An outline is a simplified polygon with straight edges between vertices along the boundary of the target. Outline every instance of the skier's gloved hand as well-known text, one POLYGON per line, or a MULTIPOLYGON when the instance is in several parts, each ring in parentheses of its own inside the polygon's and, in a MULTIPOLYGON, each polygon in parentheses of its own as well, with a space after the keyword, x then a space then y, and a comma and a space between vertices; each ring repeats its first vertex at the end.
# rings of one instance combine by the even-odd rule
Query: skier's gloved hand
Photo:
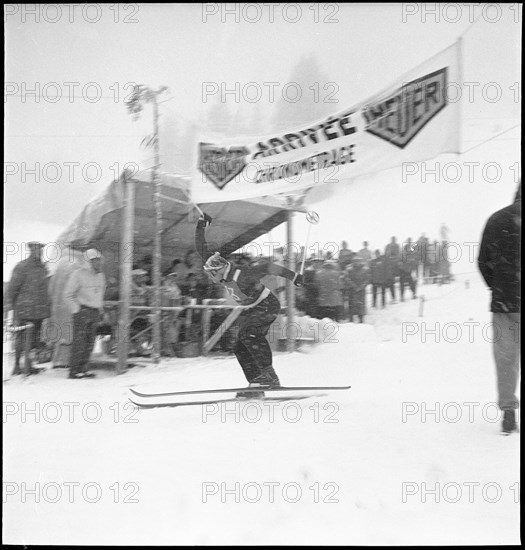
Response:
POLYGON ((210 216, 203 212, 201 216, 199 217, 198 224, 200 226, 206 227, 211 224, 212 220, 212 219, 210 216))
POLYGON ((304 284, 304 277, 302 274, 296 273, 296 274, 293 280, 294 285, 298 287, 302 287, 304 284))

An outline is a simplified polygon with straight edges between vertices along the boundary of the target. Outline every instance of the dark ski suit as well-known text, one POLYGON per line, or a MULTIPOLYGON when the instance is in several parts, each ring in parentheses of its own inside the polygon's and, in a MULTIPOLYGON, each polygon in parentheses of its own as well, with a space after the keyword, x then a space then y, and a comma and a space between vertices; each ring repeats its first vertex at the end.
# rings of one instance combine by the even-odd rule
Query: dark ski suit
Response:
MULTIPOLYGON (((272 365, 272 352, 266 337, 268 330, 280 312, 280 303, 276 296, 259 281, 268 274, 279 276, 294 281, 296 273, 280 265, 269 263, 268 264, 236 268, 231 264, 224 274, 221 283, 230 295, 239 305, 248 306, 239 317, 239 335, 234 352, 249 383, 261 376, 278 381, 272 365)), ((205 237, 206 221, 199 220, 196 230, 195 241, 197 251, 205 263, 212 254, 208 249, 205 237)))

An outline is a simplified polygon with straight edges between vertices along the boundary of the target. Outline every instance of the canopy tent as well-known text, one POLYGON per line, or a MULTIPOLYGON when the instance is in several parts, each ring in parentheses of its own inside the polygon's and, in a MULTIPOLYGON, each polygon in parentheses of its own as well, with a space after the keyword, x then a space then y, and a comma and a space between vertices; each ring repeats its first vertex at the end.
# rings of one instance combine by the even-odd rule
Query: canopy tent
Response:
MULTIPOLYGON (((107 299, 119 298, 118 345, 118 356, 117 372, 122 372, 127 360, 129 323, 131 262, 142 262, 147 255, 155 261, 153 252, 156 233, 156 219, 154 174, 150 169, 135 174, 123 173, 119 179, 112 182, 105 191, 87 205, 80 214, 58 238, 57 243, 62 249, 60 261, 48 264, 55 275, 54 280, 65 277, 85 261, 78 249, 95 246, 103 252, 105 257, 104 269, 108 283, 107 299)), ((283 196, 264 197, 251 200, 205 203, 199 206, 213 218, 212 229, 208 231, 208 242, 210 249, 218 250, 226 256, 286 221, 290 222, 290 211, 304 211, 304 194, 293 199, 283 196)), ((194 233, 199 212, 189 198, 189 178, 182 176, 163 173, 158 175, 161 217, 160 222, 160 241, 161 245, 160 272, 167 270, 174 259, 184 257, 188 250, 194 250, 194 233)), ((160 300, 154 307, 153 360, 158 363, 160 336, 160 300)), ((52 299, 55 304, 63 303, 62 285, 55 284, 52 299)), ((71 321, 58 311, 53 314, 56 323, 65 326, 71 321)), ((70 344, 70 339, 62 338, 60 342, 66 347, 70 344)))
MULTIPOLYGON (((208 234, 210 248, 221 251, 226 256, 286 221, 289 210, 304 211, 301 201, 292 203, 285 197, 273 196, 250 200, 199 204, 200 208, 214 219, 208 234)), ((120 250, 122 222, 124 206, 124 174, 118 180, 114 180, 103 193, 86 205, 80 214, 62 233, 57 240, 62 247, 80 248, 95 245, 106 255, 105 272, 108 279, 118 280, 119 266, 122 262, 120 250)), ((185 176, 160 173, 161 183, 161 226, 162 272, 168 269, 174 258, 183 258, 187 251, 194 249, 194 238, 195 226, 199 213, 189 198, 190 179, 185 176)), ((153 255, 155 227, 154 189, 151 170, 144 170, 127 177, 127 182, 135 185, 135 200, 133 262, 153 255)))

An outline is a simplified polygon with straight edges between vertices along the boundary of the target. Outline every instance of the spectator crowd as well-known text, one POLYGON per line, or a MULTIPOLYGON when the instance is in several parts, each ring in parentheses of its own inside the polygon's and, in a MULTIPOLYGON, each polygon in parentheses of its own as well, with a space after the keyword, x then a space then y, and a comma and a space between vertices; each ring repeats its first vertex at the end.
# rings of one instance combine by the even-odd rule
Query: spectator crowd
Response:
MULTIPOLYGON (((6 290, 4 312, 12 310, 14 327, 19 327, 15 341, 15 373, 37 373, 31 362, 21 368, 20 359, 24 348, 30 348, 33 360, 52 355, 53 367, 68 367, 71 378, 91 377, 87 364, 98 334, 105 336, 105 352, 116 352, 119 296, 118 280, 111 278, 106 282, 103 255, 95 248, 79 251, 73 266, 70 261, 59 262, 51 278, 42 259, 43 243, 27 243, 31 255, 16 266, 6 290), (56 338, 49 338, 49 325, 56 338)), ((384 308, 390 303, 417 298, 418 283, 446 283, 450 281, 450 267, 446 252, 448 229, 443 223, 441 230, 442 240, 430 242, 423 233, 415 243, 409 238, 400 245, 394 236, 384 248, 372 251, 366 241, 359 251, 351 251, 344 240, 338 254, 330 252, 304 260, 304 286, 296 291, 296 308, 313 318, 329 318, 335 321, 364 322, 368 308, 384 308)), ((161 277, 161 306, 175 309, 162 310, 161 355, 173 356, 192 346, 196 351, 202 339, 202 309, 182 308, 197 305, 233 305, 221 286, 213 283, 204 272, 199 254, 190 249, 183 258, 174 258, 161 277)), ((130 320, 130 355, 150 355, 152 347, 152 307, 154 303, 153 270, 152 256, 147 255, 133 263, 130 320)), ((230 255, 229 259, 235 267, 262 262, 288 263, 282 248, 276 250, 273 258, 255 257, 241 253, 230 255)), ((281 279, 269 275, 262 282, 284 302, 285 285, 281 279)), ((228 314, 228 309, 214 311, 209 329, 214 332, 228 314)), ((219 343, 219 347, 230 352, 236 335, 226 333, 219 343)), ((294 259, 296 271, 301 269, 302 259, 298 256, 294 259)))
POLYGON ((383 249, 376 249, 372 252, 367 241, 363 242, 362 248, 358 251, 349 250, 347 241, 343 241, 337 259, 329 251, 323 257, 311 258, 306 261, 304 288, 297 302, 297 307, 313 318, 330 318, 336 321, 364 322, 368 305, 372 308, 385 308, 387 304, 405 300, 409 290, 411 299, 417 299, 417 288, 419 282, 445 284, 451 281, 450 264, 446 250, 448 242, 444 240, 431 242, 424 234, 414 243, 410 237, 400 245, 394 235, 383 249))

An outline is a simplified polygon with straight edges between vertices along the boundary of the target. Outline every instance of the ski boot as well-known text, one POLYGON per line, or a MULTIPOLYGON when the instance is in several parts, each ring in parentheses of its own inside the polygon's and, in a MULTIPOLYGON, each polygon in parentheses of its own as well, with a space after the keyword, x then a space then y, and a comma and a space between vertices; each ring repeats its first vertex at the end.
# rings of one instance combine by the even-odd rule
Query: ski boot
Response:
MULTIPOLYGON (((241 391, 236 393, 236 399, 246 400, 255 399, 260 399, 265 397, 265 393, 261 390, 262 391, 241 391)), ((250 388, 256 388, 263 387, 258 383, 251 383, 247 386, 250 388)))
POLYGON ((508 409, 503 411, 504 413, 502 425, 502 434, 508 435, 514 432, 518 431, 517 426, 515 411, 514 409, 508 409))
POLYGON ((80 370, 82 379, 83 378, 95 378, 96 376, 96 374, 88 369, 88 364, 84 364, 82 368, 80 370))
POLYGON ((273 387, 280 387, 280 382, 278 377, 275 371, 271 365, 263 369, 262 369, 260 374, 253 380, 253 383, 258 384, 269 389, 273 387))
POLYGON ((256 388, 260 387, 262 391, 242 391, 237 393, 236 398, 239 399, 259 399, 265 396, 263 389, 271 389, 276 387, 280 387, 280 381, 271 364, 269 367, 264 368, 261 372, 249 385, 250 388, 256 388))
POLYGON ((73 379, 79 379, 92 378, 96 377, 95 373, 89 371, 85 371, 81 370, 81 371, 76 370, 74 371, 70 371, 68 377, 68 378, 73 379))
POLYGON ((252 388, 261 388, 261 391, 242 391, 237 393, 236 398, 239 399, 259 399, 265 396, 263 389, 269 389, 280 386, 280 381, 272 366, 269 366, 262 370, 260 374, 250 382, 249 387, 252 388))
POLYGON ((90 371, 86 371, 82 373, 82 378, 95 378, 96 376, 96 374, 94 372, 90 371))

